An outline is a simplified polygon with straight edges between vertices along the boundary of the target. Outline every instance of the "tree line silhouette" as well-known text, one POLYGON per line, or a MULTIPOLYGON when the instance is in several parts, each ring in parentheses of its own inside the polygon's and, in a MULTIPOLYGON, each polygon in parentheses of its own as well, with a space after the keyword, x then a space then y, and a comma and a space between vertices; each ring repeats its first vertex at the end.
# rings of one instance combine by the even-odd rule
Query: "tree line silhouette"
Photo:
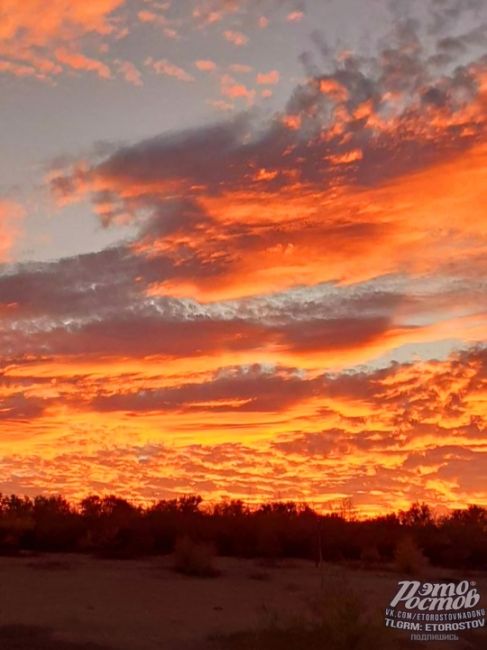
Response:
POLYGON ((452 511, 443 517, 435 517, 427 504, 414 503, 408 510, 361 520, 348 513, 320 514, 305 504, 278 501, 251 507, 238 500, 225 500, 211 506, 203 504, 200 496, 188 496, 160 501, 152 505, 138 506, 116 496, 88 496, 76 507, 61 496, 37 496, 33 498, 0 495, 0 554, 7 555, 25 552, 84 552, 103 557, 124 558, 171 553, 181 538, 211 545, 219 555, 273 559, 290 557, 329 561, 354 560, 369 563, 393 561, 397 547, 406 539, 412 541, 431 564, 474 569, 487 568, 487 509, 476 505, 452 511))

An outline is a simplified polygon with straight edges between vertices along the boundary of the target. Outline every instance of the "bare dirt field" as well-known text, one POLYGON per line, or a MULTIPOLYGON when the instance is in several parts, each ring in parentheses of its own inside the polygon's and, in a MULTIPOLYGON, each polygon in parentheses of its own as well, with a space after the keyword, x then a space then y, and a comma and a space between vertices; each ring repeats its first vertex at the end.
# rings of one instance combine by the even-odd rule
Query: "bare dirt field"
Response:
MULTIPOLYGON (((264 566, 253 560, 218 558, 217 565, 222 574, 213 578, 186 577, 173 572, 171 557, 140 560, 103 560, 81 555, 56 555, 30 557, 0 558, 0 650, 201 650, 213 647, 213 637, 228 637, 228 648, 239 646, 232 641, 232 634, 257 627, 270 616, 298 616, 306 612, 311 598, 333 585, 350 585, 364 606, 376 614, 379 624, 383 626, 384 611, 396 589, 398 580, 405 578, 386 569, 373 571, 327 564, 321 571, 308 561, 286 561, 275 566, 264 566)), ((485 629, 470 634, 466 640, 445 644, 410 642, 408 633, 386 630, 398 640, 392 647, 439 648, 458 649, 487 647, 485 629)), ((487 576, 474 575, 482 596, 481 605, 485 607, 487 595, 487 576)), ((436 568, 428 574, 428 579, 446 577, 473 578, 436 568)))

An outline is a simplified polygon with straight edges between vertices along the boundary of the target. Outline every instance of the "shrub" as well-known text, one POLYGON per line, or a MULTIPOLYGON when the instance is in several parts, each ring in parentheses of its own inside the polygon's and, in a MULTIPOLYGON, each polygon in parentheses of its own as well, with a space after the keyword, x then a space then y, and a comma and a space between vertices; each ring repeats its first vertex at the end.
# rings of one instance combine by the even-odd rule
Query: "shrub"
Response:
POLYGON ((214 577, 220 574, 214 565, 214 548, 209 544, 196 542, 186 536, 177 540, 174 549, 174 569, 180 573, 191 576, 202 577, 214 577))
POLYGON ((271 579, 271 575, 269 572, 265 571, 257 571, 259 570, 251 572, 248 574, 249 579, 259 581, 270 581, 271 579))
POLYGON ((34 521, 29 515, 23 515, 9 514, 0 519, 0 555, 15 555, 19 553, 22 548, 22 540, 34 531, 34 521))
POLYGON ((254 508, 237 501, 225 501, 210 508, 201 508, 201 496, 187 496, 160 501, 150 506, 137 506, 115 495, 86 497, 77 508, 59 496, 20 497, 0 494, 0 555, 25 552, 90 552, 103 557, 134 558, 149 555, 172 553, 177 539, 187 536, 212 543, 219 555, 261 558, 260 566, 280 567, 285 558, 304 558, 317 561, 361 563, 365 567, 393 561, 396 551, 396 564, 401 572, 414 573, 420 571, 425 562, 422 552, 435 565, 468 569, 485 568, 487 561, 487 509, 474 505, 453 512, 440 518, 433 516, 426 504, 413 504, 408 510, 364 520, 354 520, 351 513, 320 515, 305 505, 288 502, 270 502, 254 508), (397 543, 408 535, 414 538, 421 551, 411 542, 397 543))
POLYGON ((381 560, 381 556, 378 549, 376 545, 368 545, 363 548, 360 555, 360 558, 363 564, 368 565, 373 565, 379 563, 381 560))
POLYGON ((412 537, 404 537, 397 545, 395 553, 395 564, 398 572, 413 575, 421 574, 427 564, 427 559, 412 537))

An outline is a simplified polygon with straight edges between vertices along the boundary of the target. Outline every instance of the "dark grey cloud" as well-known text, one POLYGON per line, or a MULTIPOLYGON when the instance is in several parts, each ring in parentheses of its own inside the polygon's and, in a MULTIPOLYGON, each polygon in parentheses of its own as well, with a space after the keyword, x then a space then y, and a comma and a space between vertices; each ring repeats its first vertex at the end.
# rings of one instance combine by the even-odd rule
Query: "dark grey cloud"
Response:
POLYGON ((398 435, 393 432, 386 432, 368 427, 354 429, 352 432, 344 428, 333 428, 317 432, 296 433, 288 435, 285 440, 279 439, 272 443, 272 447, 286 454, 295 454, 306 457, 340 457, 359 452, 368 452, 381 451, 389 454, 405 448, 404 440, 398 435))
POLYGON ((4 397, 0 397, 0 422, 12 422, 18 424, 23 422, 27 423, 32 420, 40 417, 44 414, 46 406, 48 402, 40 398, 32 398, 28 397, 22 393, 17 393, 4 397))
MULTIPOLYGON (((39 309, 41 304, 71 305, 78 313, 109 309, 117 301, 121 309, 130 311, 132 303, 152 283, 178 282, 204 290, 238 279, 247 261, 273 248, 291 246, 303 251, 320 240, 331 255, 348 250, 357 257, 366 255, 369 248, 385 246, 394 233, 394 223, 376 222, 368 213, 307 220, 298 214, 279 226, 260 213, 257 225, 247 219, 223 221, 204 207, 200 197, 234 191, 277 192, 296 182, 323 190, 336 185, 373 186, 445 159, 476 143, 484 136, 486 123, 481 111, 461 111, 479 99, 478 73, 487 63, 477 50, 483 36, 482 25, 460 34, 438 32, 436 48, 425 42, 424 30, 417 20, 404 16, 373 58, 350 54, 335 60, 317 33, 313 38, 322 58, 321 67, 313 66, 311 78, 294 90, 283 113, 261 123, 254 114, 243 114, 232 120, 172 134, 164 134, 112 150, 103 158, 97 153, 91 166, 58 175, 52 182, 53 192, 63 197, 75 195, 84 188, 93 186, 92 200, 105 227, 119 222, 119 216, 129 214, 139 229, 135 239, 89 259, 79 259, 79 274, 89 276, 82 287, 74 280, 74 292, 61 284, 59 276, 36 288, 37 271, 22 270, 9 280, 0 277, 0 293, 15 301, 20 275, 27 276, 20 296, 30 292, 30 309, 39 309), (292 130, 285 125, 285 116, 300 118, 300 129, 292 130), (88 263, 95 267, 105 259, 99 280, 94 281, 88 263), (273 172, 264 183, 254 179, 259 169, 273 172), (373 125, 393 118, 392 127, 383 129, 373 125), (450 65, 461 50, 465 64, 450 65)), ((382 324, 368 319, 363 329, 355 328, 358 341, 371 340, 382 324)), ((67 261, 52 272, 65 275, 68 284, 75 265, 67 261)), ((449 12, 463 11, 466 7, 448 3, 434 10, 449 12)), ((313 328, 327 339, 325 330, 317 322, 310 327, 307 341, 311 341, 313 328)))
POLYGON ((477 20, 481 19, 485 19, 485 4, 484 0, 430 0, 427 6, 431 16, 431 22, 428 29, 434 34, 441 33, 456 26, 459 20, 464 17, 477 20))
POLYGON ((127 392, 106 392, 100 387, 98 394, 91 402, 91 407, 99 411, 158 412, 184 410, 204 410, 221 412, 258 411, 280 411, 304 400, 316 398, 368 403, 372 412, 385 413, 391 427, 388 433, 378 428, 366 418, 343 419, 346 424, 343 429, 334 428, 315 433, 297 433, 275 442, 278 449, 296 452, 341 448, 362 450, 405 446, 415 437, 460 435, 475 439, 481 437, 486 424, 482 419, 482 415, 473 413, 468 401, 469 395, 475 394, 485 385, 487 369, 487 348, 473 348, 466 350, 446 362, 437 362, 438 371, 435 375, 422 378, 413 371, 413 364, 394 364, 379 370, 327 373, 313 377, 292 368, 280 367, 266 367, 256 363, 252 366, 221 368, 210 379, 199 382, 190 382, 163 388, 138 387, 127 392), (437 420, 439 412, 446 418, 455 418, 463 423, 454 429, 437 420), (459 378, 464 387, 459 396, 457 387, 459 378))
MULTIPOLYGON (((0 347, 3 360, 20 359, 28 355, 42 356, 92 354, 142 356, 153 354, 176 356, 194 356, 221 351, 258 350, 272 345, 297 354, 359 348, 380 340, 388 331, 414 332, 414 318, 420 324, 424 316, 457 306, 470 309, 476 307, 485 289, 481 281, 460 282, 417 292, 411 282, 385 280, 343 287, 329 282, 311 291, 298 290, 254 298, 203 305, 196 301, 149 295, 151 286, 175 277, 218 277, 221 267, 191 254, 178 260, 156 252, 148 256, 135 253, 131 245, 122 244, 96 253, 65 259, 50 263, 17 265, 0 275, 0 347), (409 324, 404 326, 394 316, 399 310, 409 324)), ((151 242, 161 225, 156 217, 144 223, 138 242, 151 242)), ((188 204, 189 219, 200 220, 202 214, 188 204)), ((274 241, 281 241, 281 232, 274 241)), ((222 252, 222 265, 226 263, 222 252)))
MULTIPOLYGON (((454 120, 448 125, 449 119, 477 98, 478 88, 475 66, 485 66, 485 23, 463 34, 447 34, 439 38, 435 49, 426 43, 420 20, 405 17, 381 44, 377 56, 364 58, 353 54, 331 60, 326 47, 316 33, 314 38, 323 57, 322 70, 314 66, 309 80, 295 89, 287 104, 284 114, 300 117, 301 127, 296 131, 286 129, 279 114, 262 125, 255 116, 242 114, 235 119, 174 134, 163 134, 119 149, 86 171, 77 170, 57 177, 52 182, 53 191, 61 195, 74 194, 79 181, 89 184, 94 179, 107 185, 107 193, 93 197, 95 202, 111 196, 116 203, 122 188, 133 185, 138 188, 138 198, 125 198, 124 207, 137 211, 140 207, 156 205, 167 193, 198 196, 199 192, 214 194, 252 184, 254 171, 262 168, 275 171, 275 176, 265 185, 270 190, 288 185, 291 171, 295 180, 325 186, 342 182, 354 184, 378 184, 386 179, 424 166, 471 145, 484 133, 485 120, 470 117, 462 129, 454 120), (379 130, 356 111, 367 103, 374 116, 388 120, 394 115, 395 129, 379 130), (430 128, 432 116, 424 112, 425 104, 440 111, 445 126, 436 130, 433 137, 424 137, 424 129, 430 128), (346 165, 336 165, 334 158, 359 149, 362 157, 346 165), (333 129, 340 111, 348 114, 348 120, 336 134, 333 129), (323 84, 335 84, 343 95, 323 91, 323 84), (461 53, 467 53, 452 70, 451 60, 461 53), (399 92, 403 95, 399 102, 390 99, 399 92)), ((456 4, 441 7, 444 13, 461 11, 456 4)), ((182 202, 181 224, 187 223, 188 215, 182 202)), ((194 214, 187 225, 194 227, 194 214)), ((167 223, 174 223, 174 218, 168 215, 167 223)))
POLYGON ((235 411, 259 411, 266 412, 279 411, 314 395, 319 395, 323 388, 321 380, 310 380, 302 378, 294 371, 283 369, 269 371, 256 364, 248 368, 244 367, 221 369, 210 382, 181 384, 180 386, 154 390, 143 390, 135 393, 101 396, 93 400, 91 407, 96 410, 107 411, 119 410, 141 412, 147 411, 186 410, 235 411), (201 404, 210 402, 215 403, 206 407, 201 404))

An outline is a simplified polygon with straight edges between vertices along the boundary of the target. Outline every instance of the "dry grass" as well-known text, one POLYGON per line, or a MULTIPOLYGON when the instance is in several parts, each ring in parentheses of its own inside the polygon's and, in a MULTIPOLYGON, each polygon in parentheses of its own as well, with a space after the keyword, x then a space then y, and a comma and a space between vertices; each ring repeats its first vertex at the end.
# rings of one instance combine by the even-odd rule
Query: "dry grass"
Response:
POLYGON ((428 562, 422 551, 411 537, 405 537, 397 545, 395 553, 395 565, 398 572, 403 574, 414 575, 421 575, 427 567, 428 562))
POLYGON ((176 571, 185 575, 197 577, 217 577, 220 573, 214 565, 215 559, 215 555, 214 548, 209 544, 195 542, 188 537, 183 537, 176 542, 174 553, 174 567, 176 571))
POLYGON ((381 557, 376 545, 370 545, 363 548, 361 552, 360 558, 362 565, 367 566, 375 566, 381 563, 381 557))
POLYGON ((0 647, 4 650, 113 650, 109 647, 89 642, 71 642, 59 639, 54 636, 52 631, 48 628, 36 626, 18 625, 7 625, 0 627, 0 647))
POLYGON ((263 571, 255 570, 257 571, 253 571, 248 574, 249 579, 259 581, 270 581, 272 577, 270 573, 267 571, 263 571))
MULTIPOLYGON (((0 558, 0 622, 7 627, 0 628, 0 650, 207 650, 211 648, 219 650, 334 650, 345 647, 351 650, 386 650, 390 648, 418 650, 420 643, 410 641, 407 633, 384 628, 384 609, 397 590, 398 575, 389 571, 376 571, 326 564, 319 570, 310 562, 296 561, 293 569, 281 568, 269 570, 270 579, 249 579, 251 573, 261 571, 252 560, 219 557, 217 567, 223 570, 218 580, 183 577, 174 571, 174 557, 168 556, 137 560, 101 560, 76 554, 58 556, 63 565, 51 565, 51 556, 0 558), (33 561, 43 566, 44 571, 30 566, 33 561), (218 641, 210 645, 208 639, 217 636, 218 641)), ((487 628, 483 628, 455 643, 455 650, 486 649, 487 628)), ((477 571, 473 577, 478 583, 481 594, 487 593, 487 573, 477 571)), ((445 570, 429 567, 427 576, 434 582, 445 576, 445 570)), ((464 579, 463 572, 448 571, 449 579, 464 579)), ((439 646, 428 642, 428 650, 444 650, 439 646)))
POLYGON ((275 611, 267 610, 260 625, 252 629, 214 639, 215 647, 221 650, 324 650, 392 650, 397 647, 397 639, 393 639, 384 628, 383 622, 369 613, 363 597, 351 589, 342 576, 337 580, 330 580, 323 591, 309 600, 307 612, 299 615, 283 615, 275 611))
POLYGON ((65 561, 52 558, 41 558, 27 563, 27 566, 32 569, 50 571, 69 571, 72 567, 72 563, 65 561))

